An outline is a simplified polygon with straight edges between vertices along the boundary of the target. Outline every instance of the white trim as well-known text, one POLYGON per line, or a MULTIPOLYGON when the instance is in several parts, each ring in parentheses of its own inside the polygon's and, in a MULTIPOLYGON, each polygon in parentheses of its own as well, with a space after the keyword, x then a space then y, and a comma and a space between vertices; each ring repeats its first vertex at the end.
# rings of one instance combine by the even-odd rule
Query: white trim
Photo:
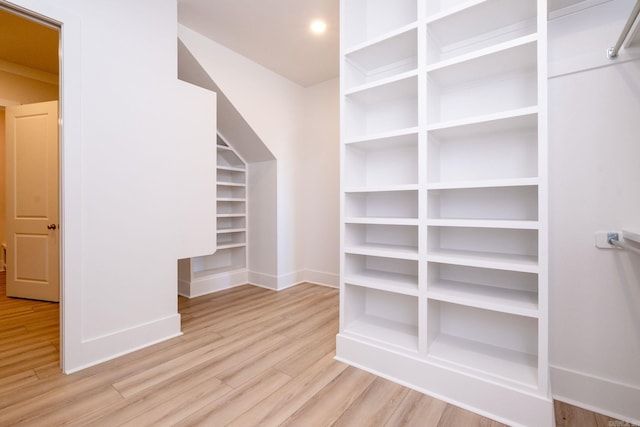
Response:
POLYGON ((82 342, 83 349, 82 354, 74 354, 69 368, 65 369, 65 373, 69 374, 104 362, 169 339, 182 335, 181 328, 181 317, 179 313, 171 316, 123 330, 118 331, 82 342), (131 347, 131 343, 137 343, 136 347, 131 347))
POLYGON ((207 276, 193 279, 190 283, 184 280, 179 280, 178 283, 179 294, 188 298, 192 298, 239 286, 247 284, 248 280, 248 273, 246 269, 224 272, 217 275, 207 276))
POLYGON ((640 387, 596 376, 570 369, 552 365, 550 368, 553 398, 558 400, 621 420, 634 425, 640 425, 640 387))
POLYGON ((455 369, 447 368, 418 357, 376 346, 339 333, 336 340, 336 360, 349 364, 423 393, 511 426, 532 426, 555 425, 553 403, 550 398, 510 387, 460 372, 455 369))
POLYGON ((335 273, 322 272, 313 270, 305 269, 303 272, 304 281, 307 282, 318 285, 331 287, 334 288, 339 288, 339 275, 335 273))

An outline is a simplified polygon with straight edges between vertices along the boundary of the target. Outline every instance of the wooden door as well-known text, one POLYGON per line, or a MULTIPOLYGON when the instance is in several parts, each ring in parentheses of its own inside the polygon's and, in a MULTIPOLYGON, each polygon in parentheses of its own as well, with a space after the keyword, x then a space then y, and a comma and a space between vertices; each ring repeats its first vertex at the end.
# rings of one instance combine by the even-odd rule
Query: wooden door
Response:
POLYGON ((59 240, 58 101, 47 102, 6 108, 6 182, 7 216, 6 220, 7 236, 7 296, 52 301, 59 301, 59 240))

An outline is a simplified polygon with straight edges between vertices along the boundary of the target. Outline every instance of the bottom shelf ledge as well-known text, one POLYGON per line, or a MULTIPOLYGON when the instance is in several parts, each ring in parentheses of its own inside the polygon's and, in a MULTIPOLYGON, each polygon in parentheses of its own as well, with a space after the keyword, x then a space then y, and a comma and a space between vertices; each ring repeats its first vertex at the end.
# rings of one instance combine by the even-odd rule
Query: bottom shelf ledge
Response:
POLYGON ((243 270, 247 270, 245 265, 235 265, 233 266, 227 266, 210 269, 203 270, 199 271, 194 271, 192 275, 193 278, 196 279, 219 275, 222 274, 226 274, 243 270))
POLYGON ((353 335, 387 345, 390 344, 401 349, 416 352, 418 351, 418 334, 417 327, 373 316, 362 316, 350 322, 345 328, 345 333, 353 335))
POLYGON ((537 356, 465 339, 449 335, 441 334, 431 344, 428 349, 428 358, 448 366, 456 366, 480 375, 484 377, 497 378, 535 389, 537 389, 538 376, 537 361, 537 356))

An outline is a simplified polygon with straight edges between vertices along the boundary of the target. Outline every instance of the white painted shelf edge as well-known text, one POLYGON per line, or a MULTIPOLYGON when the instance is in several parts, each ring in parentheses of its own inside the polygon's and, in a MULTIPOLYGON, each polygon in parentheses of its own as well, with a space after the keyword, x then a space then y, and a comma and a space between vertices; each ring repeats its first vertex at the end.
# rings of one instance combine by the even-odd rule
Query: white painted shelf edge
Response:
POLYGON ((418 22, 416 21, 395 29, 367 40, 363 42, 357 43, 345 49, 342 55, 347 56, 351 55, 357 52, 384 41, 392 38, 403 33, 414 30, 418 27, 418 22))
POLYGON ((427 226, 448 227, 477 228, 489 228, 512 229, 523 229, 534 230, 539 228, 539 221, 516 220, 474 219, 427 219, 427 226))
POLYGON ((418 296, 418 277, 406 274, 382 272, 378 270, 374 271, 369 271, 365 270, 357 273, 346 274, 344 278, 344 283, 348 285, 357 286, 375 289, 412 296, 418 296))
POLYGON ((427 297, 430 299, 473 307, 517 315, 536 318, 539 316, 538 307, 538 298, 537 293, 533 292, 502 288, 485 285, 442 280, 427 285, 427 297))
POLYGON ((363 224, 396 225, 412 225, 414 226, 419 224, 419 220, 416 218, 400 218, 378 217, 348 217, 344 219, 344 223, 351 224, 363 224))
POLYGON ((538 264, 536 256, 517 255, 498 253, 455 250, 438 249, 430 251, 427 255, 427 261, 449 264, 469 266, 472 267, 491 268, 501 270, 513 271, 531 273, 538 273, 538 264))
POLYGON ((344 249, 345 253, 392 258, 397 259, 418 260, 418 247, 377 244, 364 244, 362 245, 346 245, 344 249))
POLYGON ((474 180, 456 181, 432 182, 427 184, 427 189, 430 190, 465 189, 482 188, 505 187, 530 186, 535 186, 539 185, 539 178, 535 177, 527 177, 525 178, 495 179, 489 180, 474 180))

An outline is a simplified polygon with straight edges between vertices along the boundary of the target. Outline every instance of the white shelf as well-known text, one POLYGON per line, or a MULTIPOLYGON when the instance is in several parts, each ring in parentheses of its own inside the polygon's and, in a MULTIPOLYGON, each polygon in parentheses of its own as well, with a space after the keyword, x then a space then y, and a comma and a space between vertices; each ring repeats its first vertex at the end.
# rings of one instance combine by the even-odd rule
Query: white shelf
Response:
POLYGON ((398 129, 390 131, 350 138, 346 138, 344 142, 345 145, 350 146, 358 145, 364 148, 377 146, 380 147, 405 146, 411 144, 417 143, 419 128, 417 127, 410 127, 408 128, 398 129))
POLYGON ((407 219, 418 218, 418 191, 389 191, 382 192, 346 193, 344 207, 345 216, 351 218, 390 218, 407 219))
POLYGON ((456 337, 447 335, 439 335, 431 344, 429 348, 429 357, 449 366, 453 365, 472 370, 476 373, 486 377, 497 378, 510 382, 514 382, 534 389, 537 385, 538 372, 537 367, 537 357, 533 355, 456 337))
POLYGON ((538 186, 509 186, 507 187, 495 187, 430 190, 427 197, 428 217, 431 225, 452 226, 459 222, 463 227, 485 226, 489 228, 513 228, 532 229, 537 228, 538 213, 538 186))
POLYGON ((416 247, 410 246, 390 245, 378 243, 380 244, 353 245, 349 246, 345 245, 344 253, 383 257, 393 258, 411 260, 418 260, 418 251, 416 247))
POLYGON ((427 130, 430 134, 435 136, 444 141, 452 139, 457 139, 500 132, 528 129, 534 131, 537 127, 537 120, 538 106, 529 106, 527 107, 470 117, 444 122, 432 123, 427 126, 427 130))
POLYGON ((429 63, 497 44, 512 39, 536 32, 536 19, 537 5, 535 1, 527 0, 475 0, 471 1, 457 2, 454 6, 448 1, 449 7, 445 10, 429 7, 427 25, 429 37, 427 57, 429 63))
POLYGON ((400 185, 392 185, 369 187, 346 187, 344 190, 345 193, 367 193, 384 192, 407 191, 411 191, 418 190, 419 188, 418 184, 402 184, 400 185))
POLYGON ((223 244, 217 245, 217 249, 220 250, 230 249, 234 248, 245 247, 246 245, 246 243, 230 243, 226 244, 223 244))
POLYGON ((224 197, 219 197, 215 200, 218 202, 246 202, 246 198, 242 198, 224 197))
POLYGON ((416 218, 402 218, 380 217, 348 217, 344 219, 345 224, 369 224, 392 225, 399 225, 416 226, 419 224, 419 220, 416 218))
POLYGON ((379 270, 369 271, 364 270, 356 274, 351 274, 345 275, 344 280, 345 284, 364 287, 413 296, 418 296, 418 280, 417 276, 405 274, 384 272, 379 270))
POLYGON ((246 187, 246 184, 244 183, 233 182, 217 181, 216 184, 218 186, 240 187, 246 187))
POLYGON ((358 49, 346 54, 344 64, 345 86, 348 90, 361 85, 378 81, 413 70, 417 70, 417 28, 413 25, 398 33, 374 43, 365 45, 358 49))
POLYGON ((198 271, 194 272, 193 275, 194 279, 202 278, 210 276, 214 276, 222 274, 229 274, 235 271, 244 270, 245 268, 244 264, 239 264, 237 265, 230 265, 198 271))
POLYGON ((415 98, 417 91, 417 70, 413 70, 399 75, 395 75, 381 80, 359 86, 345 92, 345 96, 352 100, 363 104, 370 105, 378 104, 396 99, 415 98))
POLYGON ((246 217, 246 214, 244 213, 226 213, 224 214, 216 214, 217 218, 242 218, 246 217))
POLYGON ((217 165, 217 169, 220 170, 225 171, 240 172, 244 173, 246 170, 245 168, 241 167, 230 166, 224 165, 217 165))
POLYGON ((386 319, 372 316, 365 316, 349 323, 345 328, 346 333, 377 342, 384 345, 390 345, 414 352, 418 349, 417 327, 386 319))
MULTIPOLYGON (((370 61, 376 61, 376 63, 393 62, 393 60, 387 61, 388 58, 400 54, 395 51, 399 46, 404 46, 407 44, 397 39, 406 35, 417 28, 417 22, 414 21, 374 37, 370 37, 365 41, 347 48, 343 53, 345 57, 350 58, 357 57, 363 51, 365 56, 373 58, 366 58, 370 61), (382 57, 377 59, 378 54, 382 57)), ((368 68, 379 68, 374 65, 368 68)))
POLYGON ((236 233, 242 232, 246 232, 246 228, 218 228, 217 230, 217 234, 236 233))
POLYGON ((501 312, 530 317, 538 317, 538 298, 537 293, 523 290, 503 288, 498 287, 444 280, 428 284, 427 297, 431 299, 501 312))
POLYGON ((524 178, 506 179, 488 180, 466 181, 434 182, 427 184, 427 189, 430 190, 466 189, 492 188, 511 187, 537 186, 539 182, 537 176, 532 178, 524 178))
POLYGON ((473 251, 458 250, 438 249, 430 252, 427 256, 427 261, 434 262, 461 265, 473 267, 490 268, 504 270, 532 273, 538 273, 538 266, 537 257, 528 255, 521 255, 473 251))
POLYGON ((492 220, 484 219, 427 219, 427 225, 441 227, 459 227, 482 228, 520 229, 534 230, 538 229, 539 225, 538 221, 499 220, 499 219, 492 220))
POLYGON ((352 0, 341 5, 341 21, 351 23, 347 28, 343 26, 340 33, 342 50, 348 52, 351 48, 368 43, 375 42, 388 37, 399 29, 417 21, 417 5, 415 0, 397 0, 391 2, 364 0, 352 0))

